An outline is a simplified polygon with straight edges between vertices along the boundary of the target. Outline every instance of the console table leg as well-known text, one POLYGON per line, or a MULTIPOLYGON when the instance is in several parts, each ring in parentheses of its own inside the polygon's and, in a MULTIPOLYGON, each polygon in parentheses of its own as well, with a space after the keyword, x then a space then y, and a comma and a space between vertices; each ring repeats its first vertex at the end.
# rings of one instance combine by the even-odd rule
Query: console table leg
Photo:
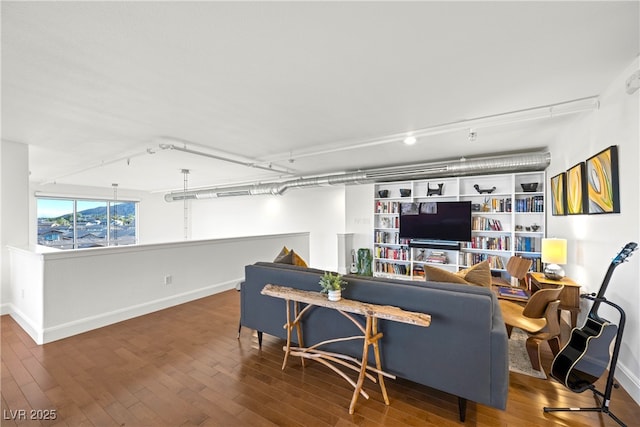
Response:
MULTIPOLYGON (((296 329, 298 340, 298 347, 303 348, 304 348, 304 346, 302 332, 300 324, 300 316, 299 303, 298 301, 294 301, 294 315, 295 319, 294 321, 296 329)), ((305 358, 301 356, 301 363, 304 368, 305 366, 305 358)))
MULTIPOLYGON (((379 383, 384 400, 386 405, 390 405, 388 397, 384 380, 384 376, 382 374, 382 368, 380 356, 379 351, 378 338, 373 343, 374 348, 374 352, 376 363, 376 367, 378 370, 378 377, 379 383)), ((378 319, 373 317, 372 334, 375 337, 378 333, 378 319)))
POLYGON ((290 300, 285 300, 286 306, 286 320, 287 322, 285 326, 287 331, 287 337, 284 358, 282 366, 282 370, 284 370, 286 366, 287 362, 291 349, 291 330, 293 326, 290 315, 290 300))
POLYGON ((361 363, 361 367, 357 382, 351 402, 349 409, 349 414, 353 414, 358 397, 362 389, 365 377, 368 358, 368 349, 371 342, 370 337, 371 339, 372 320, 371 316, 366 316, 366 324, 364 333, 364 337, 363 352, 361 363))

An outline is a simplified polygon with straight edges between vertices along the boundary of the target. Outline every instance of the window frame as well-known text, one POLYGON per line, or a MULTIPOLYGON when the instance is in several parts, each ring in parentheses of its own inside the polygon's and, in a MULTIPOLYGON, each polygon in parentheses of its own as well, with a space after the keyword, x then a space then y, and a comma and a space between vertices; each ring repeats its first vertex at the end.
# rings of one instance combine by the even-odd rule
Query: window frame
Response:
POLYGON ((39 231, 40 225, 39 204, 40 200, 50 200, 67 201, 72 203, 72 211, 70 214, 72 217, 73 240, 70 248, 57 248, 61 250, 69 250, 82 249, 78 236, 78 202, 87 202, 106 203, 106 220, 105 245, 96 247, 129 246, 139 244, 139 200, 126 198, 114 200, 109 198, 91 197, 65 196, 40 194, 36 194, 36 240, 38 245, 49 247, 56 247, 56 245, 50 245, 41 243, 40 235, 39 231), (133 243, 124 243, 118 242, 117 236, 114 243, 112 238, 113 232, 112 216, 111 212, 112 206, 130 203, 134 204, 134 227, 135 233, 133 243))

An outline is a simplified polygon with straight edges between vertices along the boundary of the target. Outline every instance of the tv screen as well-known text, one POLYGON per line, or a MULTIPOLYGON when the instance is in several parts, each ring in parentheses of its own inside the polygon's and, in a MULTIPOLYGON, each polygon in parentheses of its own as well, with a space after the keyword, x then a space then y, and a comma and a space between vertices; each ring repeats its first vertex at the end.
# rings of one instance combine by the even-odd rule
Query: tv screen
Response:
POLYGON ((399 232, 400 238, 453 241, 471 241, 471 201, 461 201, 459 202, 438 202, 404 203, 400 204, 400 228, 399 232))

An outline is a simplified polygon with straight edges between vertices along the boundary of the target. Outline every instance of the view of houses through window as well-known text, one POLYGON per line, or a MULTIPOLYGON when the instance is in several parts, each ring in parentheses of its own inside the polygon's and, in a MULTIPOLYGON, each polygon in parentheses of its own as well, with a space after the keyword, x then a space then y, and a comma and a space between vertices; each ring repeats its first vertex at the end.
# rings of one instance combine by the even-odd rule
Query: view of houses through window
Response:
POLYGON ((137 240, 137 202, 123 201, 50 198, 37 198, 38 244, 60 249, 72 249, 136 244, 137 240))

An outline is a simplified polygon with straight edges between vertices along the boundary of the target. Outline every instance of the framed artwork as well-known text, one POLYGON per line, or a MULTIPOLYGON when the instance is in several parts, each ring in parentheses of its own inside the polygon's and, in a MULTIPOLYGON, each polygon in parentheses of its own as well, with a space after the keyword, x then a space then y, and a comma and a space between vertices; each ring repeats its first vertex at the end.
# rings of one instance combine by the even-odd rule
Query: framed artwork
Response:
POLYGON ((567 215, 567 205, 566 182, 566 174, 567 173, 563 172, 551 178, 552 208, 552 215, 556 216, 567 215))
POLYGON ((617 146, 613 145, 586 160, 586 166, 587 189, 588 201, 588 214, 616 213, 620 213, 619 186, 618 159, 617 146))
POLYGON ((586 182, 585 171, 585 162, 581 162, 567 170, 566 175, 567 199, 567 214, 571 215, 582 214, 587 214, 587 208, 586 182))

